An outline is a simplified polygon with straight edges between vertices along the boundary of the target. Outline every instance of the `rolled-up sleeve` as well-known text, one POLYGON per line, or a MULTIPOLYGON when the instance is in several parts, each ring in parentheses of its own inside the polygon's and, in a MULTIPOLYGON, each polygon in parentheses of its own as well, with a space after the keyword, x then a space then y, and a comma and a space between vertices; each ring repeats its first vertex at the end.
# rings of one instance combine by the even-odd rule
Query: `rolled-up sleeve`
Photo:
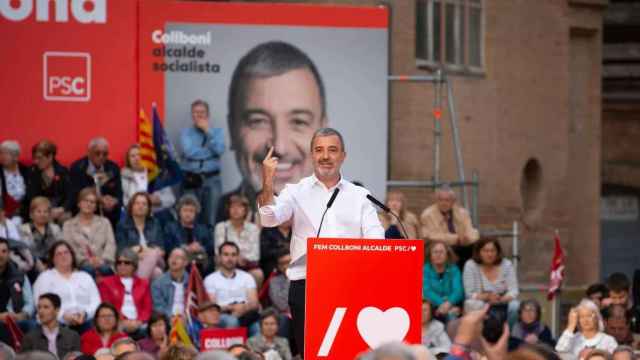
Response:
POLYGON ((385 232, 380 222, 380 220, 376 211, 372 204, 367 200, 363 202, 362 221, 362 232, 363 238, 372 239, 385 239, 385 232))
POLYGON ((274 198, 274 204, 261 206, 260 205, 259 212, 262 227, 275 227, 285 222, 291 218, 293 214, 293 210, 295 205, 295 201, 290 192, 288 184, 280 194, 280 195, 274 198))

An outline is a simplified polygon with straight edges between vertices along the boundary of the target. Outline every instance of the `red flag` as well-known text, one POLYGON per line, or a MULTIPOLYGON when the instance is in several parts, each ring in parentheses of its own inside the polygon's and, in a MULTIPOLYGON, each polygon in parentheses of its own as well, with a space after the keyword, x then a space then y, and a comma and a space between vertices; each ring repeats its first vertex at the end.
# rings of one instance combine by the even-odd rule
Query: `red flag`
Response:
POLYGON ((548 300, 552 300, 561 287, 564 276, 564 253, 561 246, 558 232, 556 232, 554 239, 555 245, 554 254, 551 267, 550 276, 550 281, 547 296, 548 300))
POLYGON ((16 352, 19 352, 21 349, 21 345, 24 334, 17 325, 14 320, 11 316, 5 316, 5 323, 10 333, 13 340, 13 347, 16 352))
POLYGON ((204 302, 209 300, 209 298, 204 287, 203 280, 194 260, 192 263, 188 281, 187 291, 185 295, 185 313, 188 325, 191 325, 194 319, 197 319, 198 311, 198 306, 204 302))

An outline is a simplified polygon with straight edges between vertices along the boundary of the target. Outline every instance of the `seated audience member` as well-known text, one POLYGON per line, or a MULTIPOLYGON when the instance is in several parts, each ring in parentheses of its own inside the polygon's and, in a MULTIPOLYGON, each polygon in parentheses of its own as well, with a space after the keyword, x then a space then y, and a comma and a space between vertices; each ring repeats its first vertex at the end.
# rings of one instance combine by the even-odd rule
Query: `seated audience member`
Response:
POLYGON ((472 250, 471 245, 475 243, 479 238, 479 233, 473 226, 470 216, 467 210, 457 205, 455 192, 449 186, 444 186, 435 191, 436 203, 425 209, 422 213, 420 218, 422 225, 421 236, 427 240, 440 240, 451 246, 459 259, 459 266, 462 267, 471 256, 472 250))
POLYGON ((139 336, 137 333, 141 330, 151 315, 152 309, 151 291, 148 279, 143 279, 135 275, 138 264, 138 256, 134 251, 128 248, 121 249, 116 258, 116 275, 103 278, 98 286, 102 300, 103 301, 114 305, 121 317, 120 323, 121 327, 126 333, 135 338, 139 336))
POLYGON ((21 328, 25 332, 30 330, 30 318, 34 311, 34 303, 31 285, 28 279, 25 275, 15 264, 10 261, 10 255, 8 239, 0 238, 0 341, 9 344, 13 342, 10 330, 5 323, 7 317, 12 318, 21 328))
POLYGON ((605 333, 612 336, 616 341, 620 345, 634 346, 635 341, 631 329, 630 313, 622 304, 612 304, 602 312, 604 317, 605 327, 605 333))
POLYGON ((73 204, 71 182, 69 171, 56 160, 57 146, 49 140, 43 140, 32 146, 32 156, 34 165, 31 171, 24 203, 22 209, 22 217, 26 221, 30 212, 30 204, 35 197, 44 197, 49 200, 51 209, 50 217, 53 222, 62 223, 71 217, 71 211, 73 204))
POLYGON ((221 318, 224 327, 237 327, 238 324, 247 327, 257 320, 259 316, 257 310, 259 305, 257 295, 256 284, 254 278, 246 272, 237 268, 238 261, 240 250, 237 244, 232 242, 223 242, 219 248, 219 269, 215 272, 207 276, 204 280, 204 286, 212 302, 219 304, 222 308, 223 314, 221 318))
POLYGON ((629 346, 621 345, 623 346, 618 346, 612 353, 612 360, 634 360, 638 358, 635 354, 633 348, 629 346))
POLYGON ((75 253, 72 247, 65 241, 60 241, 53 244, 49 250, 48 262, 51 267, 38 276, 33 288, 35 298, 39 298, 42 293, 53 293, 59 296, 62 300, 58 316, 60 321, 82 333, 90 327, 90 322, 100 302, 100 295, 94 281, 88 273, 78 270, 75 253))
POLYGON ((229 214, 229 220, 216 224, 215 229, 215 247, 219 248, 222 243, 231 242, 238 245, 240 253, 238 260, 238 268, 248 272, 253 276, 259 287, 264 279, 264 275, 259 267, 260 253, 260 230, 258 226, 246 220, 247 214, 250 209, 248 200, 244 197, 239 195, 232 195, 229 199, 227 210, 229 214))
POLYGON ((292 221, 290 220, 276 227, 266 228, 262 228, 260 231, 260 259, 259 263, 264 275, 268 277, 277 266, 277 258, 282 249, 290 249, 291 234, 292 236, 291 227, 292 221))
POLYGON ((21 237, 18 227, 14 222, 5 216, 3 201, 0 198, 0 237, 7 239, 9 244, 11 260, 16 264, 21 271, 27 272, 33 268, 34 264, 34 259, 30 249, 21 237))
POLYGON ((518 313, 519 317, 511 332, 511 336, 530 344, 545 344, 551 347, 556 345, 549 328, 541 322, 541 306, 536 300, 530 299, 521 302, 518 313))
POLYGON ((152 294, 153 309, 164 314, 169 318, 175 315, 184 313, 185 297, 185 293, 189 275, 186 269, 188 262, 186 251, 182 248, 174 248, 170 253, 168 259, 168 270, 163 274, 152 282, 151 290, 152 294))
POLYGON ((23 224, 20 228, 21 238, 24 243, 28 245, 34 260, 35 270, 36 274, 46 270, 47 264, 46 265, 47 252, 50 246, 57 241, 63 240, 63 233, 59 226, 52 221, 51 212, 51 204, 48 198, 41 196, 36 196, 31 201, 29 212, 29 222, 23 224))
POLYGON ((443 242, 438 240, 430 242, 427 248, 426 261, 423 267, 423 298, 428 300, 431 305, 434 309, 434 316, 441 321, 446 322, 451 318, 458 317, 461 313, 461 308, 464 297, 464 293, 461 274, 459 269, 456 264, 456 257, 450 246, 443 242))
POLYGON ((558 340, 555 349, 559 352, 567 352, 579 357, 583 358, 590 349, 599 349, 611 352, 619 345, 614 338, 604 333, 604 324, 599 309, 596 304, 587 299, 583 299, 577 307, 571 309, 569 315, 566 329, 558 340))
POLYGON ((72 246, 77 257, 78 265, 81 269, 88 272, 93 276, 97 274, 104 275, 113 275, 112 266, 114 262, 116 249, 113 231, 110 223, 108 219, 95 213, 97 205, 98 197, 94 188, 85 188, 77 195, 79 212, 71 219, 65 222, 63 228, 63 235, 65 240, 72 246))
POLYGON ((25 198, 30 173, 28 167, 18 161, 21 151, 18 141, 6 140, 0 143, 0 199, 4 202, 6 217, 10 219, 16 217, 17 222, 16 225, 19 225, 20 221, 19 217, 23 199, 25 198))
POLYGON ((473 250, 473 257, 466 262, 463 273, 463 281, 466 299, 464 303, 465 311, 483 308, 484 304, 502 304, 507 306, 509 324, 515 323, 519 306, 517 298, 519 294, 518 283, 512 263, 507 259, 503 258, 502 248, 497 239, 493 238, 485 238, 476 243, 473 250))
POLYGON ((8 239, 12 242, 12 245, 16 244, 21 241, 20 232, 19 234, 18 226, 6 216, 4 201, 0 200, 0 237, 8 239))
POLYGON ((605 306, 603 306, 602 301, 603 299, 608 298, 609 291, 606 285, 602 283, 596 283, 589 286, 586 291, 586 297, 592 301, 602 310, 605 306))
POLYGON ((81 349, 84 354, 93 355, 98 349, 105 348, 110 348, 113 343, 118 339, 128 337, 125 333, 119 331, 118 311, 116 309, 111 303, 102 302, 96 311, 93 322, 94 323, 94 327, 84 333, 81 337, 81 349))
POLYGON ((149 191, 151 188, 147 169, 143 166, 140 151, 141 148, 139 144, 133 144, 127 151, 125 158, 125 166, 121 170, 121 175, 123 195, 123 204, 129 204, 133 195, 139 192, 149 192, 152 206, 152 211, 154 215, 163 219, 167 218, 165 214, 170 213, 170 209, 174 204, 176 200, 174 193, 170 186, 166 186, 158 190, 151 192, 149 191))
POLYGON ((607 279, 608 296, 602 300, 603 307, 607 307, 611 305, 622 305, 627 309, 631 309, 632 305, 630 299, 630 282, 628 278, 625 274, 621 273, 612 273, 607 279))
POLYGON ((191 259, 196 259, 203 269, 208 268, 207 258, 214 254, 214 244, 212 228, 209 225, 197 222, 198 214, 201 210, 201 206, 196 197, 192 194, 184 194, 178 201, 176 205, 176 212, 177 217, 176 221, 172 221, 165 224, 166 249, 170 252, 173 248, 180 247, 184 247, 187 251, 191 259))
POLYGON ((431 353, 435 356, 439 354, 448 354, 451 346, 451 341, 444 327, 443 323, 432 317, 432 310, 431 305, 428 300, 423 300, 422 307, 422 338, 421 343, 429 349, 431 353))
MULTIPOLYGON (((93 138, 89 143, 87 156, 80 159, 71 164, 70 169, 72 188, 72 205, 79 204, 77 197, 78 193, 83 189, 87 187, 91 187, 98 190, 100 207, 102 210, 102 215, 109 219, 114 228, 120 217, 120 209, 122 205, 122 187, 119 168, 116 163, 108 159, 109 147, 107 140, 101 137, 93 138)), ((77 213, 77 207, 72 210, 77 213)))
POLYGON ((278 330, 278 313, 271 309, 267 309, 261 313, 259 322, 260 332, 247 340, 247 346, 253 351, 263 354, 271 350, 276 351, 282 360, 291 360, 292 356, 288 340, 283 337, 277 336, 278 330))
POLYGON ((140 260, 138 271, 138 275, 143 278, 158 277, 164 267, 163 260, 165 243, 163 230, 159 220, 151 216, 151 200, 149 194, 140 192, 133 195, 127 206, 127 216, 116 226, 116 239, 118 251, 125 248, 131 248, 139 254, 140 260))
POLYGON ((222 311, 221 307, 217 304, 210 301, 204 301, 198 308, 198 319, 204 329, 211 328, 220 328, 220 316, 222 311))
MULTIPOLYGON (((396 191, 388 191, 386 204, 393 213, 397 215, 405 226, 407 232, 406 236, 410 239, 419 239, 420 224, 417 216, 413 213, 406 209, 406 199, 403 193, 396 191)), ((385 230, 385 238, 397 239, 404 238, 402 229, 396 218, 388 213, 383 212, 378 215, 385 230)))
POLYGON ((124 337, 117 340, 111 345, 111 352, 113 356, 117 357, 127 353, 139 351, 140 350, 136 342, 132 339, 128 337, 124 337))
POLYGON ((80 336, 74 331, 63 326, 58 321, 59 315, 61 308, 61 299, 57 294, 51 293, 45 293, 38 296, 37 309, 37 313, 40 325, 36 328, 25 335, 22 342, 22 346, 21 351, 26 352, 36 350, 49 352, 58 356, 58 358, 62 358, 68 353, 80 350, 80 336))
POLYGON ((140 350, 151 354, 157 358, 160 352, 167 349, 169 342, 170 323, 166 315, 162 313, 154 311, 149 320, 147 330, 147 337, 137 342, 140 350))
POLYGON ((286 271, 291 261, 291 257, 288 248, 282 249, 277 257, 277 264, 276 273, 271 278, 268 290, 269 302, 274 310, 278 313, 279 320, 278 335, 284 337, 289 337, 289 330, 291 319, 291 313, 288 301, 288 297, 290 282, 286 275, 286 271))

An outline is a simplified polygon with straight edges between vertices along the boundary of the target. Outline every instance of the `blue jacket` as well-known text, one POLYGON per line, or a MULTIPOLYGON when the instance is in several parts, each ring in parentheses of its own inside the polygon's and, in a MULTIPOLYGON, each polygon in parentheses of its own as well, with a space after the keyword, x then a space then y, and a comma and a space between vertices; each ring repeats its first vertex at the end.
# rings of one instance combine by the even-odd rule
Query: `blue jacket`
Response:
MULTIPOLYGON (((115 235, 118 252, 119 251, 124 248, 140 245, 140 237, 132 216, 127 216, 117 224, 115 235)), ((148 246, 154 246, 166 249, 163 231, 159 221, 153 217, 148 217, 145 223, 144 232, 145 238, 148 246)))
POLYGON ((430 263, 426 263, 423 268, 423 298, 427 299, 435 308, 448 300, 452 305, 461 305, 464 299, 464 293, 462 279, 460 271, 455 264, 450 264, 446 266, 444 273, 440 276, 435 270, 430 263))
POLYGON ((207 133, 192 126, 190 126, 182 131, 180 139, 181 148, 183 156, 182 169, 189 172, 200 173, 212 172, 220 170, 220 157, 225 150, 224 135, 222 128, 210 128, 207 133))
MULTIPOLYGON (((164 314, 171 319, 172 313, 175 291, 175 289, 169 272, 166 272, 152 282, 151 290, 153 305, 153 309, 164 314)), ((186 270, 183 275, 182 283, 186 293, 189 274, 186 270)))
MULTIPOLYGON (((187 232, 183 226, 176 220, 166 223, 164 228, 165 236, 165 247, 166 253, 170 253, 174 248, 186 245, 189 243, 187 236, 187 232)), ((203 247, 209 256, 213 256, 214 252, 214 246, 213 231, 209 225, 197 223, 194 226, 192 233, 193 238, 203 247)))

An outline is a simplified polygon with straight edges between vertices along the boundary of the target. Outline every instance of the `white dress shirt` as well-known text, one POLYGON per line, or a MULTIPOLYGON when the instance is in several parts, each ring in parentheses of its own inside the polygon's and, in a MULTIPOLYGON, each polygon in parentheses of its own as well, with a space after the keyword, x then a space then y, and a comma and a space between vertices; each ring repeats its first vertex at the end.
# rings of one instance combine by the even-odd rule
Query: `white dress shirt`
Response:
POLYGON ((57 294, 61 299, 61 308, 59 312, 58 320, 63 322, 63 316, 67 313, 86 313, 86 319, 92 319, 101 300, 97 287, 92 277, 87 272, 74 270, 69 278, 62 276, 55 268, 42 272, 38 277, 33 288, 34 299, 38 299, 42 294, 51 292, 57 294))
POLYGON ((292 261, 286 275, 292 280, 306 279, 306 261, 307 239, 316 236, 323 212, 335 188, 341 189, 332 206, 327 212, 324 219, 319 237, 334 238, 357 238, 384 239, 384 231, 374 207, 366 197, 369 193, 365 188, 357 186, 342 178, 335 187, 328 188, 313 175, 302 179, 296 184, 287 184, 280 194, 274 198, 274 204, 260 207, 259 211, 262 227, 273 227, 285 222, 293 217, 292 233, 290 249, 292 261))

